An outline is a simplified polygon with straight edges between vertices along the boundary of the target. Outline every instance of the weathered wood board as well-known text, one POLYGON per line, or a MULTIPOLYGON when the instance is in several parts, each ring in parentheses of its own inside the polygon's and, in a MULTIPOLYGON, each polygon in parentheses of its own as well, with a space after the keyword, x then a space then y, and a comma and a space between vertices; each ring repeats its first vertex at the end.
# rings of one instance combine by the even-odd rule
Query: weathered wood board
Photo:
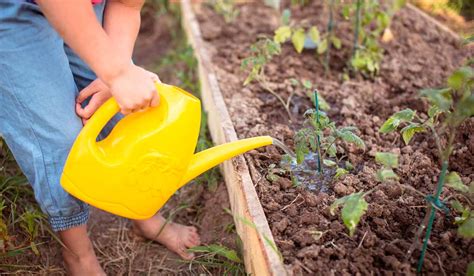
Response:
MULTIPOLYGON (((243 246, 246 271, 252 275, 286 275, 286 271, 278 252, 271 246, 274 241, 269 226, 252 181, 247 164, 243 156, 239 156, 223 163, 221 167, 226 183, 237 232, 242 240, 243 246)), ((205 110, 208 115, 208 124, 213 141, 217 144, 227 143, 238 139, 218 84, 216 76, 212 69, 210 57, 203 42, 200 29, 191 5, 191 0, 181 0, 182 22, 189 41, 193 48, 198 61, 199 78, 201 82, 201 97, 205 110)))

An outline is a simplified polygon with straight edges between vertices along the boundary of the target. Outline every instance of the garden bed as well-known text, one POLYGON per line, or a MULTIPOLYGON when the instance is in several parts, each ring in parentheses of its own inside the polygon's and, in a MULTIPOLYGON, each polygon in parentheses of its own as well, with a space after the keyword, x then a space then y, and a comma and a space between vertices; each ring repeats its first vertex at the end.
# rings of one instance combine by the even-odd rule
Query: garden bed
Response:
MULTIPOLYGON (((268 65, 266 74, 274 90, 285 99, 294 87, 286 80, 290 78, 304 79, 312 81, 330 105, 329 117, 339 125, 358 127, 360 135, 366 144, 366 151, 342 144, 351 163, 356 165, 357 170, 332 184, 326 192, 312 192, 302 186, 294 187, 289 179, 283 177, 271 184, 266 178, 269 166, 280 162, 282 153, 274 147, 255 150, 245 155, 245 163, 241 157, 225 163, 224 168, 234 214, 253 220, 258 227, 258 231, 235 218, 237 229, 243 240, 248 273, 254 272, 258 265, 266 267, 263 271, 279 275, 281 268, 274 253, 262 237, 272 237, 267 231, 265 216, 288 271, 295 273, 322 274, 333 272, 343 273, 381 274, 389 272, 414 273, 419 251, 406 261, 406 253, 426 212, 426 201, 421 195, 397 185, 384 185, 366 197, 369 207, 368 212, 363 216, 354 236, 350 237, 338 216, 329 214, 329 206, 335 199, 356 191, 372 189, 378 185, 374 176, 377 166, 374 161, 375 151, 400 153, 400 165, 397 171, 401 183, 412 187, 425 194, 433 192, 439 171, 439 164, 433 139, 423 134, 416 136, 408 147, 396 133, 381 135, 377 130, 390 115, 405 108, 426 112, 428 105, 417 96, 420 89, 441 86, 448 75, 474 54, 473 46, 462 47, 457 39, 411 8, 403 8, 395 16, 391 25, 394 39, 382 45, 385 51, 379 75, 372 79, 357 76, 343 81, 344 68, 351 51, 331 51, 331 74, 325 74, 322 63, 312 50, 297 54, 290 43, 283 46, 281 55, 275 57, 268 65), (260 205, 254 195, 256 190, 266 216, 260 214, 260 205)), ((250 54, 249 48, 261 33, 271 36, 278 25, 278 17, 274 10, 260 3, 238 4, 239 13, 235 21, 228 23, 206 5, 197 5, 191 12, 189 1, 185 0, 182 5, 186 29, 200 62, 200 75, 203 86, 203 100, 214 121, 211 131, 213 138, 220 143, 236 139, 268 134, 292 146, 294 132, 301 126, 303 112, 312 106, 310 98, 300 91, 295 92, 290 109, 297 120, 290 124, 285 110, 274 96, 264 91, 257 85, 242 86, 247 74, 240 67, 242 60, 250 54)), ((428 273, 464 274, 469 262, 474 259, 474 243, 457 236, 452 217, 437 214, 423 270, 428 273)), ((474 180, 474 121, 471 117, 460 129, 449 169, 459 172, 466 184, 474 180)), ((303 7, 292 8, 292 17, 298 20, 307 20, 321 29, 325 28, 329 13, 320 0, 303 7)), ((340 20, 335 31, 344 46, 352 43, 351 23, 340 20)), ((446 188, 443 195, 448 196, 451 192, 446 188)))

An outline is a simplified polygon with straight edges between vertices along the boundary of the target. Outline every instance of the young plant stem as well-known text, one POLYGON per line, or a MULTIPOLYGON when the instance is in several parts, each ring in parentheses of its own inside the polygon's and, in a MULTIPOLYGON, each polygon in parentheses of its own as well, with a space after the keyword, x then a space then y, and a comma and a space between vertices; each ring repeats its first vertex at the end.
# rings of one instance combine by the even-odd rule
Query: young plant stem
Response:
POLYGON ((412 243, 410 247, 407 252, 405 259, 407 262, 410 258, 415 249, 418 248, 418 247, 420 243, 420 238, 422 234, 428 223, 431 211, 432 208, 434 208, 430 205, 428 208, 428 210, 422 222, 415 235, 412 243))
POLYGON ((330 70, 330 53, 332 42, 333 31, 334 23, 333 8, 334 10, 334 0, 330 0, 329 5, 329 19, 327 27, 327 34, 328 32, 327 41, 327 46, 325 62, 325 73, 328 74, 330 70))
POLYGON ((352 58, 354 58, 356 54, 359 47, 359 43, 358 45, 359 39, 359 35, 361 26, 360 21, 361 13, 362 1, 364 0, 357 0, 356 6, 356 10, 355 25, 354 38, 352 54, 352 58))
POLYGON ((292 95, 291 93, 290 97, 289 97, 287 102, 285 102, 281 96, 277 94, 274 90, 269 87, 267 82, 264 78, 259 77, 257 80, 261 87, 268 92, 274 96, 278 99, 285 109, 288 115, 290 122, 293 122, 293 117, 290 111, 289 107, 292 95))
MULTIPOLYGON (((436 209, 435 207, 431 207, 429 211, 430 215, 429 214, 429 219, 425 236, 420 257, 417 268, 417 272, 420 273, 422 269, 424 258, 425 256, 428 243, 431 233, 432 227, 435 217, 436 209)), ((433 204, 436 205, 440 205, 439 197, 442 191, 446 174, 447 172, 448 164, 448 160, 444 160, 442 164, 442 169, 439 177, 436 194, 435 195, 433 204)))
MULTIPOLYGON (((318 170, 321 175, 323 171, 321 163, 321 155, 320 136, 318 132, 316 136, 317 140, 317 147, 318 161, 317 159, 318 165, 318 170)), ((319 118, 319 107, 318 92, 316 88, 313 92, 314 96, 315 105, 316 111, 316 115, 317 125, 319 126, 320 123, 319 118)))
MULTIPOLYGON (((336 143, 336 139, 330 144, 328 145, 330 146, 325 147, 325 150, 323 154, 322 155, 321 159, 324 160, 326 159, 327 153, 327 152, 332 146, 333 145, 336 143)), ((341 159, 343 157, 342 155, 341 159)))

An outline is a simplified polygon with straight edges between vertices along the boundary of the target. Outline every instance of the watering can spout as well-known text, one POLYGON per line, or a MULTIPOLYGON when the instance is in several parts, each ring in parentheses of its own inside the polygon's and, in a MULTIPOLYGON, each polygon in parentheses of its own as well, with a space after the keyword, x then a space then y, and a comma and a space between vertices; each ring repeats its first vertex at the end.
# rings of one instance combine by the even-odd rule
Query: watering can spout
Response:
POLYGON ((185 184, 202 173, 228 159, 256 148, 268 145, 273 144, 273 138, 269 136, 259 136, 261 137, 248 138, 219 145, 197 153, 191 158, 188 168, 182 180, 181 185, 185 184))

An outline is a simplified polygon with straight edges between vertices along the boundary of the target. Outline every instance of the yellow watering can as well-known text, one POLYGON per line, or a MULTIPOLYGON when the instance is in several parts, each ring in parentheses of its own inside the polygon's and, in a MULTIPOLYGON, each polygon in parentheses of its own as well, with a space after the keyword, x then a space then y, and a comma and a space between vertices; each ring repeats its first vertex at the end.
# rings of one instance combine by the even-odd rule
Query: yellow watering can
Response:
POLYGON ((96 138, 109 120, 119 111, 119 106, 114 99, 108 100, 90 119, 78 136, 69 154, 61 179, 61 184, 66 191, 85 202, 111 213, 134 219, 145 219, 154 215, 179 188, 203 172, 232 157, 252 149, 274 143, 270 136, 250 138, 220 145, 195 154, 194 153, 200 129, 201 107, 199 99, 180 88, 165 84, 155 84, 160 97, 160 105, 143 111, 130 114, 117 123, 109 135, 104 140, 97 142, 96 138))

